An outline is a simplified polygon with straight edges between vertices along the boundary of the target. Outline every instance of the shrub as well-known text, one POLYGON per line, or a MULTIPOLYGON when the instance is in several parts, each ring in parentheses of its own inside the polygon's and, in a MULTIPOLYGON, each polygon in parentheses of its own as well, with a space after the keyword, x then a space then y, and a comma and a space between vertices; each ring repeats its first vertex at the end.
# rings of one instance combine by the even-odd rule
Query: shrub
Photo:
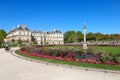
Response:
POLYGON ((120 64, 120 57, 116 57, 114 58, 115 62, 115 63, 120 64))
POLYGON ((50 52, 50 56, 56 57, 57 55, 57 50, 55 50, 51 49, 50 52))
POLYGON ((111 59, 112 58, 108 55, 104 54, 102 54, 101 59, 101 61, 105 63, 106 61, 110 61, 111 59))
POLYGON ((26 44, 21 44, 21 46, 26 46, 26 44))
POLYGON ((74 54, 76 58, 81 59, 85 58, 85 54, 83 50, 78 50, 80 51, 74 51, 74 54))
POLYGON ((37 44, 37 41, 34 41, 33 44, 37 44))
POLYGON ((2 42, 0 45, 0 48, 4 48, 5 46, 4 42, 3 44, 2 42))
POLYGON ((19 45, 16 43, 12 44, 10 44, 10 47, 17 47, 19 45))
POLYGON ((62 50, 61 53, 61 57, 63 58, 67 56, 67 50, 62 50))
POLYGON ((92 54, 94 54, 94 50, 92 48, 88 48, 87 51, 87 53, 92 54))
POLYGON ((69 50, 68 52, 67 50, 67 57, 72 58, 74 58, 74 56, 73 52, 69 50))

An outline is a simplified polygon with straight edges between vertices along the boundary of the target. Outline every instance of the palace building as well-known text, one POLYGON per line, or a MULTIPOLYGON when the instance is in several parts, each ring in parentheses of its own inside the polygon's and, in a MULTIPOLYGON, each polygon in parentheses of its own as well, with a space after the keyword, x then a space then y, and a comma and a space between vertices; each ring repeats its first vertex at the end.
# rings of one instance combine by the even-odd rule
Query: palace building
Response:
POLYGON ((37 41, 38 44, 64 44, 64 36, 61 31, 57 30, 55 30, 51 32, 47 31, 48 32, 36 31, 32 31, 27 28, 27 26, 24 26, 18 25, 18 27, 13 29, 14 30, 9 31, 9 33, 8 33, 6 38, 5 41, 6 42, 13 42, 17 43, 17 40, 21 39, 24 43, 25 42, 31 43, 35 41, 37 41))

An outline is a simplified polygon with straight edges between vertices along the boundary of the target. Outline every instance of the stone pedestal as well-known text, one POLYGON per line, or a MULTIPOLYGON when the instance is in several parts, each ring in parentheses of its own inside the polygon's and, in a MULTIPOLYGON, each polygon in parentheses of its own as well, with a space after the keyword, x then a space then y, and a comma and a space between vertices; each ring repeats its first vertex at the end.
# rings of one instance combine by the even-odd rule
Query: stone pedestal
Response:
POLYGON ((87 43, 84 42, 83 45, 83 49, 87 49, 87 43))

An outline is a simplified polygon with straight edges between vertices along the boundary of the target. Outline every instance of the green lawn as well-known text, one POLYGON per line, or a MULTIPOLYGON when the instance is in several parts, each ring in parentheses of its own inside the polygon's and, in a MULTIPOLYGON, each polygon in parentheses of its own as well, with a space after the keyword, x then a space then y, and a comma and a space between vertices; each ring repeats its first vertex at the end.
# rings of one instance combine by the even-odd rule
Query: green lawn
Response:
POLYGON ((98 50, 103 50, 108 53, 110 53, 114 55, 118 53, 120 53, 120 46, 118 47, 106 46, 92 46, 93 49, 97 51, 98 50))
MULTIPOLYGON (((114 55, 118 53, 120 53, 120 46, 88 46, 88 48, 91 48, 95 51, 105 51, 106 53, 110 53, 114 55)), ((63 49, 68 48, 75 48, 79 50, 82 49, 82 46, 48 46, 54 48, 59 48, 63 49)))

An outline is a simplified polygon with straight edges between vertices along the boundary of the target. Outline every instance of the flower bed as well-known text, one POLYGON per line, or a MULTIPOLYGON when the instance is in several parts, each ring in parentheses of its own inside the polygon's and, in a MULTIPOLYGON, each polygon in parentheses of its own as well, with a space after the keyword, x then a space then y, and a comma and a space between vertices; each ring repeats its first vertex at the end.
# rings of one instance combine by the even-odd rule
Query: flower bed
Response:
POLYGON ((30 56, 33 56, 43 58, 58 60, 72 62, 80 62, 94 64, 100 64, 109 65, 113 65, 120 66, 120 56, 118 55, 114 56, 110 54, 106 54, 101 52, 95 53, 91 51, 93 50, 87 50, 85 51, 79 50, 66 48, 68 49, 66 49, 52 48, 44 46, 38 46, 40 47, 36 46, 38 47, 22 47, 19 51, 24 54, 26 54, 30 56))

